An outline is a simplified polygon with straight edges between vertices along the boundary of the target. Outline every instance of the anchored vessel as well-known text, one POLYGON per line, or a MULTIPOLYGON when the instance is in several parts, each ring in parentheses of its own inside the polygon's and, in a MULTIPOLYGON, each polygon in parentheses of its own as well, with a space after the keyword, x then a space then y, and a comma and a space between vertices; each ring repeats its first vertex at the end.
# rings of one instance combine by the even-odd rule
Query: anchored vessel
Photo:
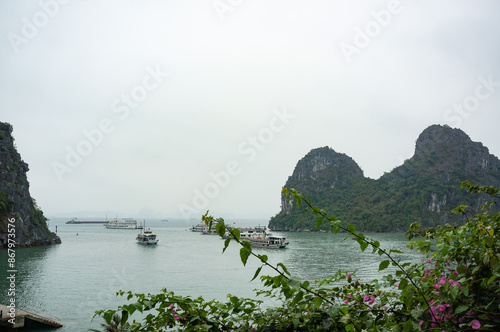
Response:
POLYGON ((193 225, 190 229, 191 231, 196 232, 203 232, 204 228, 205 229, 206 226, 203 222, 202 224, 193 225))
POLYGON ((137 225, 137 221, 132 219, 125 219, 121 221, 115 220, 114 220, 103 225, 107 228, 110 229, 140 229, 144 226, 140 225, 137 225))
POLYGON ((106 221, 93 220, 87 221, 78 220, 77 218, 73 218, 73 219, 67 221, 66 224, 104 224, 110 222, 106 220, 106 221))
POLYGON ((141 244, 148 245, 155 245, 157 244, 159 240, 157 239, 156 235, 154 235, 150 229, 151 228, 148 228, 144 230, 144 232, 141 231, 138 235, 136 239, 137 242, 141 244))
MULTIPOLYGON (((285 248, 289 243, 284 236, 279 236, 272 234, 272 230, 269 230, 265 227, 257 226, 259 227, 247 228, 240 228, 240 240, 248 240, 253 247, 272 248, 285 248)), ((227 230, 223 238, 230 238, 231 236, 227 230)))
POLYGON ((247 238, 250 242, 253 247, 274 248, 285 248, 289 243, 284 236, 278 236, 267 233, 255 233, 247 238))

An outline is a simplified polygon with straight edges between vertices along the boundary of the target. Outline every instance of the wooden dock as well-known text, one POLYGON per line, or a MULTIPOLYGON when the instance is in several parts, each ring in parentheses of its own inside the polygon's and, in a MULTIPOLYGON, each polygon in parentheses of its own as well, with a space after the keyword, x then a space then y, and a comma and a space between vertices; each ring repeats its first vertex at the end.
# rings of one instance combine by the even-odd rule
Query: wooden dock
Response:
POLYGON ((7 328, 7 331, 17 331, 30 330, 34 330, 38 327, 39 328, 45 328, 49 327, 59 328, 63 326, 63 325, 55 321, 45 317, 23 310, 16 308, 15 311, 15 315, 14 324, 12 324, 12 319, 11 315, 13 316, 12 308, 10 308, 5 305, 0 304, 0 309, 2 313, 0 320, 0 330, 3 331, 5 330, 1 328, 7 328))

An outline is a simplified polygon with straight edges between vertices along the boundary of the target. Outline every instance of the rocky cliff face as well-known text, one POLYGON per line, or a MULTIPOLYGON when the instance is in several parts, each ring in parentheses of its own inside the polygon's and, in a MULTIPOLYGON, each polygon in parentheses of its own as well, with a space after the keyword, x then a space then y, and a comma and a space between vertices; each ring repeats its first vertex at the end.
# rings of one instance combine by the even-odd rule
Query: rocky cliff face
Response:
MULTIPOLYGON (((12 125, 0 122, 0 247, 6 247, 9 237, 9 220, 15 219, 14 226, 16 247, 25 247, 59 243, 61 242, 59 237, 55 234, 50 232, 46 223, 46 219, 29 192, 29 185, 26 174, 29 169, 27 164, 22 160, 14 145, 12 134, 12 125)), ((10 239, 14 239, 11 235, 10 239)))
MULTIPOLYGON (((340 219, 353 224, 359 229, 370 231, 405 231, 412 222, 421 222, 425 226, 431 226, 447 223, 461 223, 460 216, 450 214, 451 210, 462 204, 468 204, 474 211, 489 197, 483 196, 473 196, 459 188, 461 182, 467 180, 473 184, 500 187, 500 162, 483 144, 472 141, 463 131, 445 126, 433 125, 422 132, 416 142, 414 156, 377 180, 365 178, 359 166, 349 157, 327 148, 314 149, 300 160, 285 186, 302 192, 304 197, 308 197, 317 205, 340 219)), ((269 226, 277 230, 282 229, 289 230, 308 229, 313 230, 315 226, 315 216, 301 212, 287 197, 282 197, 282 211, 270 220, 269 226)))
MULTIPOLYGON (((323 192, 329 189, 336 188, 342 188, 346 186, 352 178, 363 177, 363 173, 361 169, 353 159, 345 154, 339 153, 328 147, 322 147, 311 151, 297 163, 293 173, 289 178, 286 186, 291 187, 304 192, 323 192)), ((289 214, 292 209, 295 202, 282 195, 282 211, 289 214)))

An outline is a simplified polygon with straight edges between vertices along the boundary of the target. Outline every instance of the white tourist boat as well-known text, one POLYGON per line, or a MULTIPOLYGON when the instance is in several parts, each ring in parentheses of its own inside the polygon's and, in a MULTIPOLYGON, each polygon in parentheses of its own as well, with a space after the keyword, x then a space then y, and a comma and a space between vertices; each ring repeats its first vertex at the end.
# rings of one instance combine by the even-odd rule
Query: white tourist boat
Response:
POLYGON ((150 245, 155 245, 157 244, 159 240, 158 240, 156 235, 151 232, 150 228, 147 228, 140 232, 137 237, 136 240, 139 244, 150 245))
POLYGON ((157 235, 153 234, 150 228, 145 229, 145 221, 144 221, 140 228, 141 232, 137 235, 136 240, 139 244, 150 245, 156 245, 158 242, 157 235), (144 231, 141 230, 144 229, 144 231))
POLYGON ((142 227, 141 225, 137 225, 137 221, 132 219, 126 219, 119 221, 115 219, 115 220, 112 221, 104 224, 105 227, 109 229, 141 229, 142 227))
MULTIPOLYGON (((265 235, 266 233, 267 227, 257 226, 256 227, 248 228, 237 228, 240 232, 240 239, 247 239, 255 235, 265 235)), ((226 232, 223 237, 224 239, 231 238, 231 236, 228 229, 226 232)))
POLYGON ((205 229, 206 226, 203 222, 202 224, 193 225, 190 229, 191 231, 196 232, 203 232, 204 228, 205 229))
POLYGON ((248 239, 253 247, 270 248, 285 248, 289 243, 284 236, 280 236, 272 235, 267 233, 263 234, 256 233, 245 239, 248 239))

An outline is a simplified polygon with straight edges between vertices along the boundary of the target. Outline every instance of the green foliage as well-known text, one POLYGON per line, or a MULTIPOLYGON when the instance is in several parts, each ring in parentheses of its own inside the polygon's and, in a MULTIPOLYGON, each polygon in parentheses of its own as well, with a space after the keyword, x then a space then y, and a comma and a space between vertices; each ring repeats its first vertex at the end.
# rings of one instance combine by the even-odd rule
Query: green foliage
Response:
MULTIPOLYGON (((292 276, 282 263, 270 264, 267 256, 254 253, 248 242, 240 240, 239 233, 227 228, 222 219, 215 220, 207 214, 202 218, 210 227, 215 221, 217 232, 222 236, 227 230, 232 237, 224 242, 224 251, 232 242, 241 245, 240 258, 244 265, 250 257, 258 259, 262 264, 255 272, 253 279, 257 278, 264 268, 271 269, 272 274, 260 276, 264 288, 256 291, 257 295, 276 299, 279 307, 262 308, 262 301, 229 295, 226 303, 176 295, 164 289, 160 294, 136 294, 120 291, 118 295, 126 297, 130 304, 119 306, 117 310, 96 310, 96 316, 102 316, 109 324, 118 312, 121 318, 120 327, 127 327, 131 331, 159 331, 165 329, 188 331, 430 331, 466 331, 480 329, 486 331, 497 331, 500 325, 500 214, 492 212, 493 201, 483 203, 481 212, 471 214, 464 205, 454 210, 468 219, 462 226, 447 225, 424 229, 417 223, 412 225, 407 233, 410 248, 422 253, 422 262, 412 263, 400 261, 397 257, 399 250, 384 250, 379 243, 360 232, 351 224, 344 227, 338 219, 329 215, 295 190, 284 188, 282 194, 294 198, 298 204, 306 205, 315 217, 320 228, 323 224, 329 225, 335 233, 343 232, 359 244, 361 251, 369 250, 373 253, 387 258, 379 264, 379 271, 384 271, 390 266, 395 267, 395 272, 373 281, 363 281, 347 271, 337 271, 332 278, 311 282, 292 276), (146 316, 140 321, 129 322, 136 310, 146 316)), ((488 195, 494 199, 498 199, 499 188, 485 186, 474 186, 465 181, 462 185, 471 193, 488 195)))
POLYGON ((11 211, 14 205, 14 202, 8 198, 5 192, 4 191, 0 191, 0 216, 5 214, 11 211))
MULTIPOLYGON (((299 161, 294 171, 285 184, 286 188, 294 188, 305 197, 309 197, 315 204, 364 231, 377 232, 405 232, 412 222, 420 222, 425 227, 433 227, 439 224, 463 224, 464 220, 461 215, 451 215, 450 211, 460 204, 468 204, 473 211, 479 209, 478 201, 488 198, 483 194, 477 197, 468 192, 459 189, 460 183, 466 178, 475 183, 500 185, 500 161, 496 157, 489 154, 488 149, 479 143, 472 142, 466 134, 459 130, 443 126, 430 126, 418 139, 414 156, 376 180, 365 177, 357 172, 359 166, 353 161, 349 163, 345 161, 348 157, 324 148, 314 149, 299 161)), ((318 222, 315 215, 304 213, 308 206, 294 202, 294 197, 282 195, 282 211, 270 220, 269 227, 275 230, 316 230, 318 222)), ((329 230, 328 224, 322 224, 319 230, 329 230)))

